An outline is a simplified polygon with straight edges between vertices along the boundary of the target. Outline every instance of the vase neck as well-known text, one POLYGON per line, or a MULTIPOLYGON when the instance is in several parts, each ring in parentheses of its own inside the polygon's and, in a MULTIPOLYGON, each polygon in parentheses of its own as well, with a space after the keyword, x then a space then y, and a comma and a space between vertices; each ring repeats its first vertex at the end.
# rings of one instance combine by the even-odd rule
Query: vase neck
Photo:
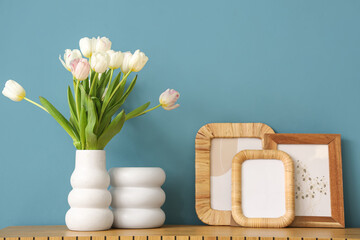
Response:
POLYGON ((91 168, 102 169, 106 169, 106 155, 104 150, 77 150, 76 153, 76 159, 75 168, 91 168))

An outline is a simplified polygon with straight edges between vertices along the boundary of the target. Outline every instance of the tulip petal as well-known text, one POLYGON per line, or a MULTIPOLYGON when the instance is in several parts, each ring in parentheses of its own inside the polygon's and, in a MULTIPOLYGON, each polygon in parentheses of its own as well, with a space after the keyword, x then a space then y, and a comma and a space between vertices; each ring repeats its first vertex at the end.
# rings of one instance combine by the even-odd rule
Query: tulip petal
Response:
POLYGON ((180 106, 180 104, 178 104, 168 107, 163 106, 164 109, 167 110, 172 110, 180 106))
POLYGON ((71 71, 70 68, 68 68, 63 60, 62 61, 61 55, 59 55, 59 59, 66 70, 67 69, 69 71, 71 71))

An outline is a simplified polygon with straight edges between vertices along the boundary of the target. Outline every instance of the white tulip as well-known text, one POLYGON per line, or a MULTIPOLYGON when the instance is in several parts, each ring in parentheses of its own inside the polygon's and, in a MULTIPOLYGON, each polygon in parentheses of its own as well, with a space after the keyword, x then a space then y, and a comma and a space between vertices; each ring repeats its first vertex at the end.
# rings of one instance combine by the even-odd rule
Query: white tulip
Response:
POLYGON ((162 93, 159 98, 159 101, 162 107, 166 110, 172 110, 180 106, 179 104, 176 104, 177 101, 180 96, 179 92, 173 89, 168 89, 162 93))
POLYGON ((77 49, 71 50, 66 48, 64 56, 64 60, 61 59, 61 55, 60 54, 59 59, 64 67, 69 71, 71 71, 71 63, 73 60, 82 58, 81 52, 77 49))
POLYGON ((18 102, 24 99, 26 95, 26 93, 23 87, 15 81, 13 80, 8 80, 5 85, 4 90, 3 88, 2 94, 12 100, 18 102))
POLYGON ((116 52, 112 50, 108 50, 107 53, 108 54, 110 58, 110 62, 109 67, 111 69, 118 69, 122 65, 124 57, 122 52, 120 51, 116 52))
POLYGON ((129 62, 131 59, 133 55, 128 51, 129 52, 124 52, 123 55, 123 61, 120 67, 122 72, 125 74, 127 74, 130 70, 129 66, 129 62))
POLYGON ((91 67, 94 71, 98 73, 102 73, 106 71, 108 68, 110 62, 110 58, 108 54, 104 52, 97 52, 93 54, 91 58, 91 67))
POLYGON ((96 39, 96 43, 95 48, 93 46, 93 52, 105 52, 111 49, 112 42, 111 44, 111 42, 108 38, 104 37, 99 37, 96 39))
POLYGON ((83 37, 85 38, 80 39, 79 43, 80 49, 82 53, 85 57, 90 58, 92 54, 95 50, 95 47, 97 39, 93 37, 94 38, 83 37))
POLYGON ((138 72, 144 67, 148 60, 148 58, 144 53, 139 50, 136 50, 129 61, 128 65, 131 71, 134 72, 138 72))

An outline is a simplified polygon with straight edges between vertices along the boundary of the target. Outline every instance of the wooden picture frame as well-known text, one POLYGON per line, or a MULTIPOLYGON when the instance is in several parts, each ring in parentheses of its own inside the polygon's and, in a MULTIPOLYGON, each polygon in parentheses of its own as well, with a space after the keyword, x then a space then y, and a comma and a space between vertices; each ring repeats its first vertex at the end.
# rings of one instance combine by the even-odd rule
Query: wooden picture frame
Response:
MULTIPOLYGON (((195 182, 195 201, 196 199, 195 207, 197 215, 201 221, 209 225, 233 225, 238 226, 232 217, 231 210, 231 205, 229 210, 219 210, 211 208, 211 150, 212 140, 216 141, 216 138, 223 138, 227 139, 232 138, 243 138, 260 139, 261 143, 261 150, 264 145, 264 137, 266 133, 275 133, 268 125, 261 123, 210 123, 200 128, 196 136, 195 143, 195 169, 196 173, 195 182)), ((230 205, 231 203, 231 176, 230 178, 229 195, 230 205)), ((239 151, 236 151, 230 158, 230 168, 233 156, 239 151)))
MULTIPOLYGON (((293 222, 290 226, 295 227, 318 227, 341 228, 345 227, 343 192, 342 166, 341 153, 341 135, 337 134, 266 134, 264 149, 278 149, 286 152, 292 157, 295 162, 296 167, 295 172, 296 195, 295 204, 295 218, 293 222), (312 208, 311 212, 315 212, 317 209, 326 210, 327 214, 319 214, 315 213, 307 214, 305 210, 301 213, 299 209, 312 201, 312 197, 318 208, 312 208), (311 159, 311 163, 304 157, 296 157, 300 155, 307 154, 306 151, 312 147, 322 149, 326 147, 320 155, 311 159), (315 166, 313 171, 322 171, 324 174, 317 176, 315 181, 315 176, 311 175, 311 166, 301 165, 307 161, 315 166), (313 186, 322 186, 317 191, 312 192, 313 186), (310 194, 315 194, 311 196, 308 194, 310 186, 310 194), (323 165, 318 165, 321 160, 323 165), (327 204, 323 204, 319 201, 323 201, 327 204), (301 184, 305 185, 300 188, 301 184), (309 183, 305 182, 309 179, 309 183), (324 162, 329 164, 323 164, 324 162)), ((307 207, 303 209, 311 209, 307 207)))
POLYGON ((249 227, 264 227, 279 228, 288 226, 293 221, 295 216, 294 177, 294 166, 293 161, 287 153, 277 150, 245 150, 236 154, 232 163, 232 215, 234 219, 240 226, 249 227), (262 161, 256 165, 256 170, 252 172, 248 177, 257 178, 255 181, 247 180, 251 186, 246 193, 244 189, 243 181, 246 176, 244 173, 244 161, 253 160, 262 161), (253 195, 249 205, 258 205, 253 209, 257 208, 256 212, 260 212, 260 216, 254 217, 249 217, 244 214, 243 203, 244 205, 244 195, 253 195), (283 162, 279 172, 281 173, 273 171, 272 176, 270 172, 274 170, 269 164, 271 160, 275 160, 277 166, 279 161, 283 162), (283 186, 277 186, 277 190, 271 191, 268 189, 263 190, 262 187, 268 188, 269 182, 267 181, 273 181, 283 186), (277 204, 283 204, 286 206, 280 206, 281 210, 283 207, 284 214, 280 209, 280 214, 274 212, 274 208, 278 209, 277 204), (271 207, 267 206, 263 209, 257 201, 265 200, 265 205, 271 204, 271 207), (263 176, 259 176, 260 172, 260 166, 261 165, 265 168, 263 176), (264 217, 266 210, 271 212, 270 216, 264 217), (259 178, 264 178, 265 184, 263 183, 259 184, 259 178), (278 174, 282 179, 280 182, 275 180, 278 174), (285 189, 282 191, 278 191, 279 187, 285 189), (274 195, 280 195, 279 198, 274 198, 274 195))

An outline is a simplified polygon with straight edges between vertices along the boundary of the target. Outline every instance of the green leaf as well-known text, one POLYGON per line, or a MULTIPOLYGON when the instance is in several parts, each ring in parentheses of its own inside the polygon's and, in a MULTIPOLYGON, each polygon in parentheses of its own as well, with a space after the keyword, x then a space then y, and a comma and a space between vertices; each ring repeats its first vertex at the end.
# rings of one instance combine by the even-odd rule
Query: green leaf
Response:
MULTIPOLYGON (((80 87, 77 88, 75 87, 75 91, 74 89, 75 95, 75 99, 76 97, 75 102, 77 103, 76 110, 77 108, 80 112, 81 104, 81 98, 80 87)), ((76 87, 76 85, 77 84, 75 80, 75 85, 76 87)), ((80 84, 78 85, 80 86, 80 84)))
POLYGON ((90 99, 94 101, 97 112, 97 115, 99 115, 101 110, 101 103, 100 99, 99 99, 96 97, 90 97, 92 98, 90 99))
POLYGON ((68 86, 67 95, 68 99, 68 103, 70 111, 71 116, 73 116, 75 120, 77 120, 76 111, 76 107, 73 95, 72 96, 72 92, 70 86, 68 86))
POLYGON ((94 134, 94 129, 96 125, 98 120, 97 117, 97 113, 94 102, 89 96, 88 101, 88 122, 85 130, 86 138, 86 149, 91 150, 96 150, 97 148, 97 137, 95 133, 94 134))
POLYGON ((77 149, 81 150, 81 142, 79 141, 74 141, 73 144, 76 148, 77 149))
POLYGON ((132 111, 130 113, 126 114, 126 121, 133 118, 138 116, 142 114, 144 110, 145 111, 147 109, 150 104, 150 102, 148 102, 132 111))
POLYGON ((49 113, 60 125, 70 136, 73 140, 75 142, 80 141, 74 132, 74 131, 71 125, 67 119, 52 105, 49 101, 44 98, 40 96, 40 101, 42 105, 43 106, 47 109, 49 113))
POLYGON ((88 78, 84 80, 80 83, 84 88, 85 90, 88 94, 89 88, 89 78, 88 78))
POLYGON ((85 107, 86 112, 88 109, 88 100, 87 102, 88 95, 85 90, 84 86, 80 85, 79 87, 81 94, 81 107, 85 107))
POLYGON ((76 133, 77 136, 79 136, 79 131, 80 133, 78 123, 75 119, 74 121, 73 115, 72 117, 71 115, 69 120, 73 128, 75 133, 76 133))
POLYGON ((136 75, 129 86, 126 91, 117 104, 118 104, 122 105, 125 101, 133 89, 136 83, 137 79, 137 75, 136 75))
POLYGON ((121 75, 121 71, 120 71, 113 81, 111 83, 106 93, 104 98, 104 102, 107 102, 110 96, 115 88, 119 83, 121 75))
MULTIPOLYGON (((125 88, 126 83, 126 79, 125 79, 121 81, 120 86, 118 90, 114 95, 109 104, 111 106, 112 106, 116 105, 123 96, 125 88)), ((134 81, 137 77, 137 76, 132 80, 134 81)), ((132 82, 129 87, 131 86, 133 82, 132 82)))
POLYGON ((101 121, 97 127, 96 133, 99 134, 101 134, 106 127, 110 124, 112 117, 119 109, 121 106, 122 105, 118 105, 113 107, 104 114, 101 121))
POLYGON ((95 96, 96 94, 99 83, 98 74, 96 71, 94 74, 94 76, 92 76, 91 84, 89 92, 90 97, 91 96, 95 96))
POLYGON ((114 136, 120 132, 124 124, 125 120, 125 113, 123 109, 113 120, 110 124, 104 131, 101 135, 98 140, 98 149, 104 149, 105 147, 108 143, 114 136))
POLYGON ((108 84, 111 73, 111 69, 110 71, 106 71, 108 72, 102 74, 100 79, 99 86, 97 90, 96 96, 101 99, 102 98, 107 85, 108 84))
POLYGON ((78 135, 79 129, 77 117, 76 111, 76 107, 75 103, 70 86, 68 86, 67 95, 69 108, 70 110, 70 122, 77 135, 78 135))
POLYGON ((80 133, 80 139, 83 151, 85 149, 86 145, 85 129, 86 127, 87 122, 87 118, 86 111, 84 106, 82 106, 80 110, 80 119, 79 123, 80 133))

